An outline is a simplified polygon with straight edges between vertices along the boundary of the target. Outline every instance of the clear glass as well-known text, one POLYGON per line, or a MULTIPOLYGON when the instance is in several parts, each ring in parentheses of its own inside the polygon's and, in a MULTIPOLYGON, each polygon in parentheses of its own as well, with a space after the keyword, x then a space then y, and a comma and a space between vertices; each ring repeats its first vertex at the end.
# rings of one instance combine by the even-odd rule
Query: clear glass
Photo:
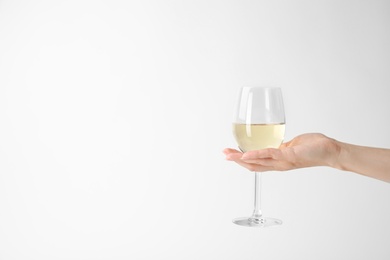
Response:
MULTIPOLYGON (((285 117, 283 101, 281 89, 276 87, 243 87, 240 91, 239 97, 233 123, 233 130, 234 136, 238 144, 239 148, 242 152, 267 148, 278 148, 283 141, 285 126, 285 117)), ((236 224, 249 227, 266 227, 276 225, 281 225, 282 221, 274 218, 264 217, 261 210, 261 173, 257 171, 254 175, 255 180, 254 203, 254 209, 252 215, 248 217, 237 218, 232 221, 236 224)))

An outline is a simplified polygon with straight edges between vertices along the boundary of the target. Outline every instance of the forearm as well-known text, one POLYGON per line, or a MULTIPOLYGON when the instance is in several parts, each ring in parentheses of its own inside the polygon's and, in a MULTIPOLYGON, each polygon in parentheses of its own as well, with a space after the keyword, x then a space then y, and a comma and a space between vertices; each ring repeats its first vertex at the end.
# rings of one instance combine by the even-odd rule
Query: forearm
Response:
POLYGON ((385 149, 368 147, 360 146, 339 142, 337 142, 339 149, 339 153, 336 159, 333 167, 337 168, 341 170, 350 171, 387 182, 390 182, 390 149, 385 149))

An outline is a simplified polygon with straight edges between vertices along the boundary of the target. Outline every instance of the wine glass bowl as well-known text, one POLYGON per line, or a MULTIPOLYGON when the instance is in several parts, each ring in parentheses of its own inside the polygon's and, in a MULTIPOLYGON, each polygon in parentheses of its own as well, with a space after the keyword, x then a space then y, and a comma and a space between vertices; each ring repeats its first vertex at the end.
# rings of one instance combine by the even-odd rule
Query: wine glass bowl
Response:
MULTIPOLYGON (((243 152, 268 148, 278 148, 283 141, 285 132, 285 115, 281 89, 276 87, 243 87, 240 91, 239 97, 233 123, 233 134, 237 142, 239 149, 243 152)), ((282 224, 281 220, 262 216, 261 207, 261 172, 255 172, 255 190, 254 209, 252 216, 234 219, 233 222, 236 224, 249 227, 265 227, 282 224)))

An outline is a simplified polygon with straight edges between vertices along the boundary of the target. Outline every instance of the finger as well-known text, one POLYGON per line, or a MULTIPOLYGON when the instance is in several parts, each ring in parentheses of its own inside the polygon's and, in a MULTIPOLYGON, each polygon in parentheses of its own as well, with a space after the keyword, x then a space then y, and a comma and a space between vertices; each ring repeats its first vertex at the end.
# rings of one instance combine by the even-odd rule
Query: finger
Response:
POLYGON ((264 149, 251 151, 249 151, 243 154, 242 158, 243 160, 254 159, 275 158, 273 159, 275 159, 280 152, 280 150, 279 149, 272 148, 268 148, 264 149))
POLYGON ((225 148, 222 152, 226 155, 226 159, 230 161, 234 161, 235 162, 241 166, 251 171, 255 171, 262 172, 268 171, 275 170, 271 162, 271 161, 275 161, 272 159, 268 159, 267 162, 262 162, 265 164, 264 165, 257 163, 250 163, 241 159, 243 154, 243 153, 235 149, 229 148, 225 148))
POLYGON ((223 151, 223 152, 226 156, 226 154, 234 153, 238 153, 242 154, 243 153, 235 149, 229 148, 225 148, 223 151))
POLYGON ((242 161, 246 163, 259 165, 264 166, 271 167, 275 167, 275 166, 277 163, 277 161, 273 159, 266 158, 264 159, 242 159, 242 161))
POLYGON ((226 159, 230 161, 241 161, 242 153, 229 153, 231 154, 226 154, 226 159))
POLYGON ((240 160, 238 161, 234 161, 238 164, 243 167, 244 167, 250 171, 255 172, 262 172, 274 170, 274 168, 273 167, 263 166, 263 165, 247 163, 240 160))
POLYGON ((240 159, 242 155, 242 152, 239 151, 234 149, 229 148, 225 148, 223 151, 223 152, 225 155, 227 160, 232 161, 236 161, 240 159))

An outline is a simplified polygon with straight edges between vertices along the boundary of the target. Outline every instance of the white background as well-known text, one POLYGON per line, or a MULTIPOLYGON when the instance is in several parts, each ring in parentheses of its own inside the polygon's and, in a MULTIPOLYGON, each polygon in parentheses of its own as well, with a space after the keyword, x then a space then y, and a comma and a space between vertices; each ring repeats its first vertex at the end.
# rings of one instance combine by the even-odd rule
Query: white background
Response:
POLYGON ((327 168, 315 168, 265 174, 263 180, 263 213, 284 220, 283 226, 264 229, 251 229, 231 224, 231 218, 249 215, 252 210, 253 174, 224 159, 222 148, 236 146, 231 133, 231 120, 239 88, 246 84, 277 84, 283 88, 287 120, 286 140, 305 132, 320 132, 345 142, 390 148, 390 72, 390 5, 388 1, 310 1, 241 1, 12 1, 0 0, 0 259, 288 259, 390 259, 390 184, 354 174, 327 168))

